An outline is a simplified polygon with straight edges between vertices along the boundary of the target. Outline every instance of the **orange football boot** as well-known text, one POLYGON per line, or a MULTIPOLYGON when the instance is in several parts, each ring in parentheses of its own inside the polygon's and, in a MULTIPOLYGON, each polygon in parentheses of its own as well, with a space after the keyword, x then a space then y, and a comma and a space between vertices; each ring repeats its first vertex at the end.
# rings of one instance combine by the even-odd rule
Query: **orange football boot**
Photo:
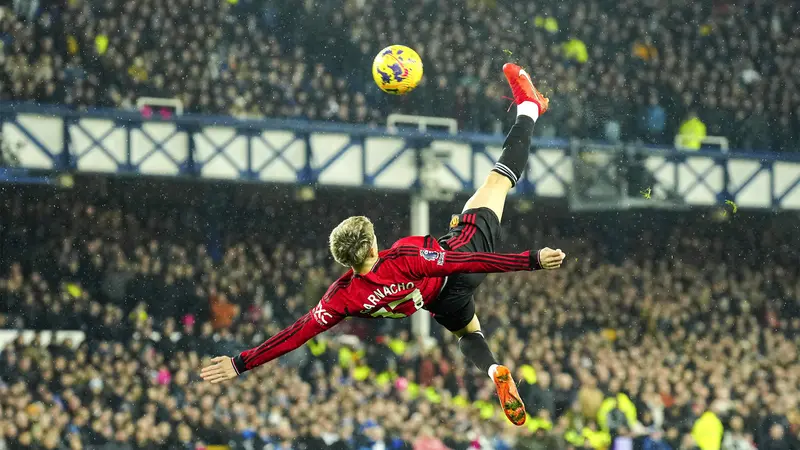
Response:
POLYGON ((525 407, 520 397, 518 390, 509 370, 506 366, 498 365, 493 376, 501 406, 508 419, 515 425, 520 426, 524 424, 526 420, 526 412, 525 407))

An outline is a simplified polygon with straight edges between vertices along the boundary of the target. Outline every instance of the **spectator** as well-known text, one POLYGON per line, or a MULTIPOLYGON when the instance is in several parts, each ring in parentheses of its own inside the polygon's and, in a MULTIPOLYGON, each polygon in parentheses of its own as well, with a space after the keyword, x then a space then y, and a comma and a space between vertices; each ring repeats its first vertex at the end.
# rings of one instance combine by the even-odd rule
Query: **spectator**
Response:
POLYGON ((581 40, 575 37, 574 37, 563 43, 563 49, 564 55, 567 60, 576 62, 580 64, 586 63, 589 59, 586 44, 581 40))
POLYGON ((240 310, 239 306, 229 302, 226 295, 212 291, 210 298, 211 315, 213 328, 217 330, 230 327, 233 324, 234 320, 238 318, 240 310))
POLYGON ((648 103, 643 115, 643 129, 646 142, 653 144, 663 142, 666 129, 667 119, 666 112, 662 106, 658 103, 658 98, 655 94, 651 94, 648 99, 648 103))
POLYGON ((754 103, 745 103, 752 108, 752 113, 743 123, 743 127, 740 131, 742 138, 741 143, 741 148, 748 150, 758 150, 772 147, 767 113, 764 108, 763 102, 757 101, 754 103))
POLYGON ((676 141, 679 148, 687 150, 700 150, 703 141, 706 137, 706 125, 700 119, 695 111, 690 111, 684 121, 681 125, 679 131, 676 141))
POLYGON ((788 450, 793 448, 788 436, 786 436, 786 431, 783 426, 774 423, 769 430, 769 437, 765 440, 763 448, 766 450, 788 450))
POLYGON ((421 432, 414 442, 413 447, 414 450, 447 450, 447 448, 441 440, 434 436, 430 428, 425 427, 421 432))
POLYGON ((722 450, 755 450, 756 448, 753 442, 752 436, 748 436, 744 431, 744 420, 739 416, 734 416, 730 421, 730 429, 726 431, 721 446, 722 450))
POLYGON ((636 41, 633 46, 633 55, 645 62, 649 62, 657 58, 658 58, 658 50, 654 44, 651 37, 647 34, 642 41, 636 41))
POLYGON ((550 415, 555 415, 555 399, 550 387, 550 375, 546 372, 537 375, 535 383, 531 385, 526 384, 520 385, 521 394, 529 412, 534 415, 543 410, 547 411, 550 415))
POLYGON ((697 447, 701 450, 716 450, 720 448, 723 435, 723 426, 718 416, 713 411, 706 411, 696 421, 693 426, 691 435, 697 447))

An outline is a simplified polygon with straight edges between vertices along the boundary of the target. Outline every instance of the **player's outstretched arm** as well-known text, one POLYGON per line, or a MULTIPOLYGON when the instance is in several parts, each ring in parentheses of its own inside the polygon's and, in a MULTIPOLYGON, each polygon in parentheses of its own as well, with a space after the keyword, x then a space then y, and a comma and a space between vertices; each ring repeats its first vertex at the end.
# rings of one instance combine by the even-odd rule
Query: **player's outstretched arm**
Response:
POLYGON ((397 249, 406 258, 410 274, 417 277, 442 277, 457 273, 493 273, 538 270, 543 269, 555 269, 561 266, 566 255, 560 249, 554 250, 547 247, 535 252, 527 251, 520 253, 511 253, 461 252, 430 250, 412 246, 404 246, 397 249))
POLYGON ((201 376, 204 380, 215 384, 232 379, 247 371, 264 364, 298 348, 312 338, 332 327, 342 320, 344 316, 327 311, 321 303, 308 313, 299 319, 292 325, 273 336, 257 347, 244 351, 235 357, 221 356, 211 359, 211 364, 201 369, 201 376))

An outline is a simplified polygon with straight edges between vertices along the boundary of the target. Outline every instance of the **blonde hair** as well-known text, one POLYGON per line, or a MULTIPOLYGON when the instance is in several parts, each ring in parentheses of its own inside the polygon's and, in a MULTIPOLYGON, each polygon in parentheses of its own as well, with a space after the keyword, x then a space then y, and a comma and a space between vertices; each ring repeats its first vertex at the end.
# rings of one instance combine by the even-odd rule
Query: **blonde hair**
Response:
POLYGON ((358 267, 364 263, 376 239, 372 222, 367 217, 361 216, 354 216, 346 219, 334 228, 329 237, 329 245, 330 251, 336 262, 346 267, 358 267))

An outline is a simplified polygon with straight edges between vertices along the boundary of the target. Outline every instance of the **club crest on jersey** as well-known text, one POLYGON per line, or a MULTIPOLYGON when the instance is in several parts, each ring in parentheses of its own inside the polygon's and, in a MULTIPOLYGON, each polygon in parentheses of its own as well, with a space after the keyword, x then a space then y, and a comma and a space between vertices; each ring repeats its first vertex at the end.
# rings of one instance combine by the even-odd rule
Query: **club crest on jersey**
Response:
POLYGON ((424 249, 420 249, 420 255, 427 261, 436 261, 438 265, 443 265, 444 261, 444 253, 432 250, 424 249))
POLYGON ((451 220, 450 223, 449 227, 451 228, 455 228, 459 223, 459 217, 458 215, 454 215, 451 220))

